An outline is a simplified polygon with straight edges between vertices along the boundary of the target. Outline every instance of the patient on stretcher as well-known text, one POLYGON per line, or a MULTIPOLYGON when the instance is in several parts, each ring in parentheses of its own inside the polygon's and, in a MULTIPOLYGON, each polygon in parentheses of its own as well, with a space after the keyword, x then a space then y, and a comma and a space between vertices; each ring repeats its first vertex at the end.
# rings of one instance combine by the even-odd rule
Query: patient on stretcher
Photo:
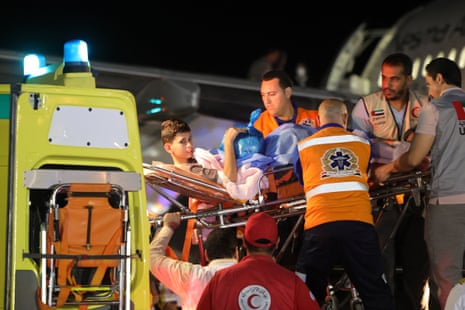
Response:
MULTIPOLYGON (((224 148, 221 154, 213 154, 208 151, 199 148, 195 149, 193 144, 191 130, 188 124, 181 120, 167 120, 162 123, 161 137, 165 151, 171 155, 174 166, 224 186, 234 199, 243 200, 251 199, 257 194, 262 172, 259 168, 242 169, 237 167, 236 160, 236 155, 237 151, 234 150, 234 142, 237 136, 248 131, 246 128, 229 131, 225 134, 225 139, 223 142, 224 148)), ((239 156, 245 158, 246 150, 243 148, 239 156)), ((152 166, 167 165, 159 162, 152 162, 152 166)), ((252 152, 252 148, 248 147, 247 153, 252 152)), ((258 138, 257 143, 263 143, 258 138)))
MULTIPOLYGON (((178 120, 170 120, 162 122, 162 137, 164 148, 172 157, 174 166, 222 185, 234 200, 246 200, 253 199, 261 189, 270 188, 269 179, 263 176, 276 168, 291 165, 292 145, 296 145, 297 141, 313 133, 314 129, 307 127, 289 123, 281 126, 272 133, 265 139, 247 134, 247 129, 238 128, 236 133, 226 134, 219 148, 214 150, 209 150, 193 147, 192 138, 189 126, 185 122, 178 120)), ((160 162, 153 162, 151 166, 167 165, 160 162)))
MULTIPOLYGON (((194 146, 193 145, 191 129, 187 123, 181 120, 174 119, 172 120, 167 120, 162 122, 161 127, 161 137, 164 149, 171 157, 174 165, 177 167, 205 177, 214 182, 218 182, 218 175, 217 170, 211 169, 206 169, 197 163, 193 155, 194 146)), ((161 162, 152 162, 153 167, 164 163, 161 162)))

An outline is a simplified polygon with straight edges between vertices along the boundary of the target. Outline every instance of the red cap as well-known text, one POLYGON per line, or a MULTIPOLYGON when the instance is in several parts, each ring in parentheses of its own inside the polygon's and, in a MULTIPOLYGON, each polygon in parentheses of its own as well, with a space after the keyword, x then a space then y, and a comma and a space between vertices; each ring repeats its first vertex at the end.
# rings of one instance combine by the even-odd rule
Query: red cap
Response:
POLYGON ((250 244, 256 247, 262 248, 269 247, 275 245, 278 239, 278 230, 277 225, 275 219, 271 216, 263 212, 259 212, 253 214, 249 217, 245 226, 244 239, 250 244))

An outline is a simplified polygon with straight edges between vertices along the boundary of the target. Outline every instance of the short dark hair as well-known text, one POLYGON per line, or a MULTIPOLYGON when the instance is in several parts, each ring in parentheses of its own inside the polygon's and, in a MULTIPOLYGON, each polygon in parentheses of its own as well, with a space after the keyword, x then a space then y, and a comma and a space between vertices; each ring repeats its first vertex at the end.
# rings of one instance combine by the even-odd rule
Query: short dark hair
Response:
POLYGON ((171 120, 166 120, 161 123, 161 137, 163 144, 173 142, 174 139, 176 135, 180 133, 191 132, 191 129, 187 123, 182 120, 176 119, 169 119, 171 120))
POLYGON ((230 227, 226 228, 216 228, 209 233, 205 245, 205 249, 209 259, 211 260, 216 259, 226 258, 230 258, 234 257, 237 245, 238 245, 235 227, 230 227))
POLYGON ((276 248, 276 244, 271 245, 267 247, 257 247, 253 245, 244 238, 243 241, 243 242, 247 249, 249 253, 261 253, 270 255, 274 255, 273 254, 276 248))
POLYGON ((408 55, 398 52, 400 53, 394 53, 387 56, 382 63, 383 65, 385 64, 393 66, 401 66, 403 69, 403 73, 406 75, 411 75, 412 73, 413 63, 411 59, 408 55))
POLYGON ((447 58, 442 57, 433 59, 430 63, 426 65, 425 69, 428 75, 435 79, 437 74, 441 73, 446 83, 454 86, 461 87, 462 81, 461 72, 457 64, 453 61, 447 58))
POLYGON ((282 70, 273 70, 266 72, 262 77, 262 81, 269 81, 273 79, 279 79, 279 83, 280 87, 284 90, 288 87, 293 87, 293 82, 289 75, 284 71, 282 70))

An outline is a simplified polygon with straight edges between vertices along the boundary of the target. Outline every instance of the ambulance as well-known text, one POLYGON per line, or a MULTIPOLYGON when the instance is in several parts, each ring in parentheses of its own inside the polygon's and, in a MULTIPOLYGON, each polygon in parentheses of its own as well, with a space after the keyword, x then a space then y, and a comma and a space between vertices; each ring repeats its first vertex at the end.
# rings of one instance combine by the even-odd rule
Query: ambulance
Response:
POLYGON ((86 41, 73 40, 65 43, 63 62, 56 64, 47 64, 43 56, 30 54, 24 58, 24 80, 13 83, 0 85, 0 213, 0 309, 151 309, 149 256, 150 226, 147 215, 146 200, 137 112, 135 98, 128 90, 98 88, 88 58, 86 41))

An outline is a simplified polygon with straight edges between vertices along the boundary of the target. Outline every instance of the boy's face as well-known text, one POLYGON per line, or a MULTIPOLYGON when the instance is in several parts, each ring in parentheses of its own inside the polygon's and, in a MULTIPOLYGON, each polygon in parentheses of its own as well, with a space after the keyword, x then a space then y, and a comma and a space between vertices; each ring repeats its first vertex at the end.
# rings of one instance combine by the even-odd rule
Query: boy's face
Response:
POLYGON ((192 136, 191 132, 185 132, 183 133, 178 133, 175 137, 171 143, 165 143, 164 147, 167 152, 171 155, 175 164, 188 163, 189 159, 193 157, 193 151, 194 147, 192 141, 192 136))

